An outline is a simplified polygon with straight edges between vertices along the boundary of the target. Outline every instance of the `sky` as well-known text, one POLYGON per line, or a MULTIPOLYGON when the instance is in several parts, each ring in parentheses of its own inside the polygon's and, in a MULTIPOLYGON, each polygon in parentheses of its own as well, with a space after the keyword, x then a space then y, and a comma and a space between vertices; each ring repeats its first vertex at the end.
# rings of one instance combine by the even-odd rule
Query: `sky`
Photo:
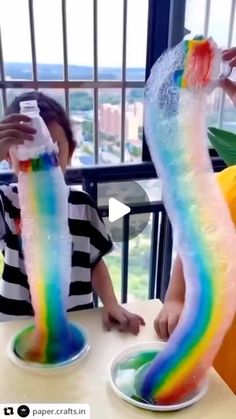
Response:
MULTIPOLYGON (((30 62, 31 58, 30 36, 29 35, 28 0, 0 0, 0 19, 3 42, 4 61, 30 62)), ((34 0, 36 47, 37 61, 41 63, 63 63, 62 32, 61 0, 34 0)), ((93 0, 67 0, 67 22, 68 56, 69 64, 86 65, 93 66, 93 0)), ((110 67, 114 66, 119 67, 122 62, 122 22, 123 0, 98 0, 98 65, 110 67)), ((127 51, 127 67, 145 67, 148 0, 128 0, 127 51)), ((226 47, 228 43, 228 31, 232 0, 211 0, 211 9, 209 27, 209 33, 221 47, 226 47)), ((192 31, 190 36, 203 33, 206 0, 187 0, 185 26, 192 31)), ((236 46, 236 21, 234 32, 232 44, 236 46)))
MULTIPOLYGON (((229 25, 232 8, 233 0, 210 0, 211 5, 208 36, 212 36, 217 43, 221 47, 227 47, 228 45, 229 25)), ((187 28, 191 30, 193 35, 199 34, 203 34, 204 28, 205 15, 206 5, 207 0, 186 0, 186 9, 185 24, 187 28)), ((233 34, 232 45, 236 45, 236 15, 235 17, 234 29, 233 34)), ((235 14, 235 7, 234 8, 234 16, 235 14)))
MULTIPOLYGON (((0 17, 3 45, 4 61, 29 61, 31 57, 28 10, 27 6, 28 0, 0 0, 0 17)), ((43 63, 63 63, 62 33, 61 0, 34 0, 34 8, 37 61, 43 63)), ((70 64, 85 65, 93 65, 93 0, 67 0, 67 18, 68 60, 70 64)), ((98 0, 98 66, 121 66, 122 60, 122 24, 123 0, 98 0)), ((147 13, 148 0, 128 0, 127 51, 127 67, 145 67, 146 53, 147 13)))

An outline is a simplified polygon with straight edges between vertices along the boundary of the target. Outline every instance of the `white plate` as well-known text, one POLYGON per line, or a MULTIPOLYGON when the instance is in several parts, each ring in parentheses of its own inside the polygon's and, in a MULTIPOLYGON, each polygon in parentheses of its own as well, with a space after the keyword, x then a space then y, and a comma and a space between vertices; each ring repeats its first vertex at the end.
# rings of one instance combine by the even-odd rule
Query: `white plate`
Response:
POLYGON ((109 381, 112 388, 117 395, 124 400, 129 403, 137 407, 148 410, 157 411, 174 411, 178 410, 183 409, 194 404, 200 400, 206 393, 208 388, 208 382, 206 379, 201 385, 194 393, 183 402, 170 405, 158 405, 143 403, 140 401, 135 400, 125 393, 125 391, 120 388, 117 382, 117 367, 120 362, 125 360, 133 354, 135 354, 140 351, 140 352, 152 350, 160 351, 164 349, 165 344, 164 342, 156 341, 149 342, 145 342, 136 344, 130 346, 120 353, 115 356, 110 365, 109 372, 109 381))
POLYGON ((74 323, 73 326, 78 328, 84 336, 85 344, 81 351, 77 354, 68 360, 55 364, 43 364, 24 361, 17 356, 14 350, 14 346, 15 340, 18 334, 12 337, 9 342, 7 348, 7 354, 10 360, 17 366, 37 374, 44 375, 44 374, 49 375, 62 371, 64 373, 66 369, 73 366, 79 362, 80 362, 83 357, 87 354, 90 348, 86 331, 81 326, 77 327, 74 323))

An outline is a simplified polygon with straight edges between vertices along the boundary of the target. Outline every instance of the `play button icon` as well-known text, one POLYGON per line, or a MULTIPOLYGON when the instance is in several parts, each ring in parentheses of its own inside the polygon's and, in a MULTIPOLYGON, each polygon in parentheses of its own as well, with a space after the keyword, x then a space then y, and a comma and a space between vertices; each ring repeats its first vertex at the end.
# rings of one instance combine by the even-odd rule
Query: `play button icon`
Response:
POLYGON ((98 206, 101 211, 101 215, 103 218, 108 232, 113 242, 120 243, 127 240, 131 240, 141 234, 149 223, 150 215, 150 204, 148 196, 145 190, 138 182, 132 181, 116 181, 112 182, 105 182, 98 185, 98 206))
POLYGON ((129 206, 126 205, 120 201, 114 198, 110 198, 109 201, 109 207, 108 214, 109 222, 114 222, 128 214, 131 210, 129 206))

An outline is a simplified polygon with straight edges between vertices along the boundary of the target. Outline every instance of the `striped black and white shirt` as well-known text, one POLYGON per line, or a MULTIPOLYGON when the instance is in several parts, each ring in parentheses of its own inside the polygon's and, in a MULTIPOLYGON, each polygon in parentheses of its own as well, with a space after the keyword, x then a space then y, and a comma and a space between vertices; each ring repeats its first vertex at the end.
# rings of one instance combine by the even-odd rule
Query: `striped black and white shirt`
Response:
MULTIPOLYGON (((105 226, 96 206, 89 195, 84 192, 71 188, 68 190, 68 221, 70 233, 72 237, 71 274, 71 279, 67 307, 68 311, 78 310, 93 307, 93 299, 91 279, 92 270, 105 254, 111 251, 112 247, 112 243, 109 236, 106 232, 105 226)), ((29 287, 25 267, 20 232, 20 212, 17 185, 0 185, 0 248, 4 257, 4 265, 1 279, 0 280, 0 321, 4 321, 13 319, 17 316, 28 316, 33 315, 33 311, 31 303, 29 287)))

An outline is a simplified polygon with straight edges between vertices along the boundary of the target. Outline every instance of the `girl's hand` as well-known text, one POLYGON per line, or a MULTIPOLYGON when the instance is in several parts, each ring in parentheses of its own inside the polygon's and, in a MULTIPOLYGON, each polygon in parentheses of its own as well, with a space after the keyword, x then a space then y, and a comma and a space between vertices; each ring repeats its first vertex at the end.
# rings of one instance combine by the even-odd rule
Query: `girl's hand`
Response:
MULTIPOLYGON (((219 81, 219 87, 221 87, 230 98, 235 106, 236 106, 236 82, 233 81, 229 79, 223 79, 219 81)), ((222 56, 223 61, 227 61, 230 67, 236 67, 236 47, 235 47, 223 51, 222 56)))
POLYGON ((31 120, 29 117, 21 114, 11 114, 0 121, 0 161, 8 157, 9 150, 13 145, 17 145, 22 144, 25 140, 29 140, 29 141, 33 140, 33 135, 37 131, 28 124, 31 120))
POLYGON ((105 306, 102 313, 103 323, 104 328, 109 331, 113 328, 111 327, 116 327, 120 331, 125 332, 129 332, 135 335, 139 333, 140 329, 140 325, 145 325, 144 319, 140 316, 130 312, 121 306, 117 304, 109 306, 105 306))
POLYGON ((227 49, 223 51, 222 56, 223 60, 228 62, 229 66, 232 67, 236 67, 236 47, 232 47, 234 48, 227 49))
POLYGON ((154 322, 154 327, 156 332, 161 339, 166 340, 168 339, 174 330, 177 325, 183 309, 183 303, 178 301, 169 301, 165 303, 164 304, 160 312, 154 322))

